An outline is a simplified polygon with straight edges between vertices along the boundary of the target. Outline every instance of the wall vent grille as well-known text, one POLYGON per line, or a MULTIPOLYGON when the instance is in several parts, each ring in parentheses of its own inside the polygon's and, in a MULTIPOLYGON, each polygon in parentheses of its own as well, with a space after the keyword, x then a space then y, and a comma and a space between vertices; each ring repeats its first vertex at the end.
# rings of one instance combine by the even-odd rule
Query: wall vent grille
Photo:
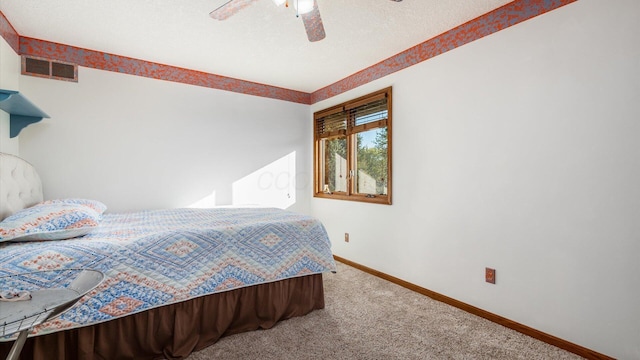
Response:
POLYGON ((60 80, 78 82, 78 71, 76 64, 65 63, 37 57, 22 56, 22 69, 21 74, 26 75, 60 80))

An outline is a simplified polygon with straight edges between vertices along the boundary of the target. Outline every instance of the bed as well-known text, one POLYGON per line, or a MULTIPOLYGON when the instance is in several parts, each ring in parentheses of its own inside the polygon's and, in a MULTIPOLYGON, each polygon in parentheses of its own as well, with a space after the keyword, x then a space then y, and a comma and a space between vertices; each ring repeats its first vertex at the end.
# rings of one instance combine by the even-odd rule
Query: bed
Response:
MULTIPOLYGON (((322 273, 336 271, 329 240, 322 224, 315 218, 279 209, 249 208, 187 209, 168 209, 112 214, 104 211, 104 205, 97 200, 67 199, 44 201, 40 179, 33 166, 16 156, 0 153, 0 221, 0 268, 0 277, 12 279, 10 283, 0 283, 0 287, 64 287, 70 280, 49 275, 36 278, 31 273, 44 270, 47 275, 57 270, 85 268, 104 272, 105 280, 60 317, 36 327, 28 339, 21 354, 21 359, 179 359, 214 343, 222 336, 274 326, 278 321, 302 315, 324 307, 322 273), (32 232, 34 219, 47 219, 55 213, 74 225, 32 232), (1 227, 12 221, 24 221, 28 226, 1 227)), ((5 357, 13 343, 10 335, 0 338, 0 357, 5 357)))

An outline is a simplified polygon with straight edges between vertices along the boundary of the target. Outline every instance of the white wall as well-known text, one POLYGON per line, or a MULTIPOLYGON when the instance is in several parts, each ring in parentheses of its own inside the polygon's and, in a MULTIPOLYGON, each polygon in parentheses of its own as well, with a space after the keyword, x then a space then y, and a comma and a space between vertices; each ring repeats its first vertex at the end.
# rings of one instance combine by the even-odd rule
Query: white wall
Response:
MULTIPOLYGON (((0 36, 0 89, 13 90, 19 90, 20 58, 7 43, 5 39, 0 36)), ((0 152, 18 154, 18 138, 10 138, 10 131, 9 114, 0 109, 0 152)))
POLYGON ((20 86, 51 118, 25 128, 20 135, 20 155, 34 164, 43 180, 45 198, 86 197, 101 200, 114 212, 142 209, 184 207, 198 202, 205 205, 228 205, 234 203, 232 192, 239 181, 247 189, 252 183, 244 178, 252 173, 256 202, 243 197, 242 202, 276 206, 283 203, 292 210, 308 212, 310 196, 308 175, 310 168, 308 147, 312 135, 307 106, 288 102, 80 67, 78 83, 20 76, 20 86), (297 182, 291 181, 282 172, 298 173, 297 182), (264 193, 275 198, 271 203, 265 200, 264 193), (210 196, 214 193, 215 201, 200 201, 210 196), (257 169, 267 175, 255 177, 257 169), (295 160, 290 167, 292 153, 295 160))
POLYGON ((311 107, 313 112, 385 87, 393 85, 393 205, 388 206, 312 198, 312 214, 320 218, 329 230, 335 254, 610 356, 626 359, 640 359, 640 185, 640 2, 633 0, 604 1, 582 0, 464 46, 311 107), (484 283, 484 267, 497 268, 497 285, 484 283), (343 242, 344 232, 350 232, 350 243, 343 242))

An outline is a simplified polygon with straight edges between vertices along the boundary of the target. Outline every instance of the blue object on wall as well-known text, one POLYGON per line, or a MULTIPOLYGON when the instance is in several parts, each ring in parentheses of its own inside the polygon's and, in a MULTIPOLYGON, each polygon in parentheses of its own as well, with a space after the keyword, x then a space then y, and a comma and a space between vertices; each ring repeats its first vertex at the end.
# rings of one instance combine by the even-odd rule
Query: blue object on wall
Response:
POLYGON ((38 108, 25 97, 17 91, 0 89, 0 108, 10 114, 10 137, 13 138, 17 136, 23 128, 33 123, 40 121, 44 118, 49 118, 51 117, 38 108))

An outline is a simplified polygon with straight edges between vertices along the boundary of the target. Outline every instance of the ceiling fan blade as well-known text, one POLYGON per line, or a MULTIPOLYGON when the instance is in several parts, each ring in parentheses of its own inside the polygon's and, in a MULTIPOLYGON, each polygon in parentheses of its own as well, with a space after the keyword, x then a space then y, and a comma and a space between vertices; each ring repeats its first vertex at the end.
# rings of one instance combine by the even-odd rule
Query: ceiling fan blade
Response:
POLYGON ((312 42, 318 41, 324 39, 326 36, 324 28, 316 0, 314 3, 312 11, 299 15, 302 19, 309 41, 312 42))
POLYGON ((259 0, 230 0, 214 10, 208 14, 213 18, 219 20, 224 20, 228 18, 244 8, 259 0))

